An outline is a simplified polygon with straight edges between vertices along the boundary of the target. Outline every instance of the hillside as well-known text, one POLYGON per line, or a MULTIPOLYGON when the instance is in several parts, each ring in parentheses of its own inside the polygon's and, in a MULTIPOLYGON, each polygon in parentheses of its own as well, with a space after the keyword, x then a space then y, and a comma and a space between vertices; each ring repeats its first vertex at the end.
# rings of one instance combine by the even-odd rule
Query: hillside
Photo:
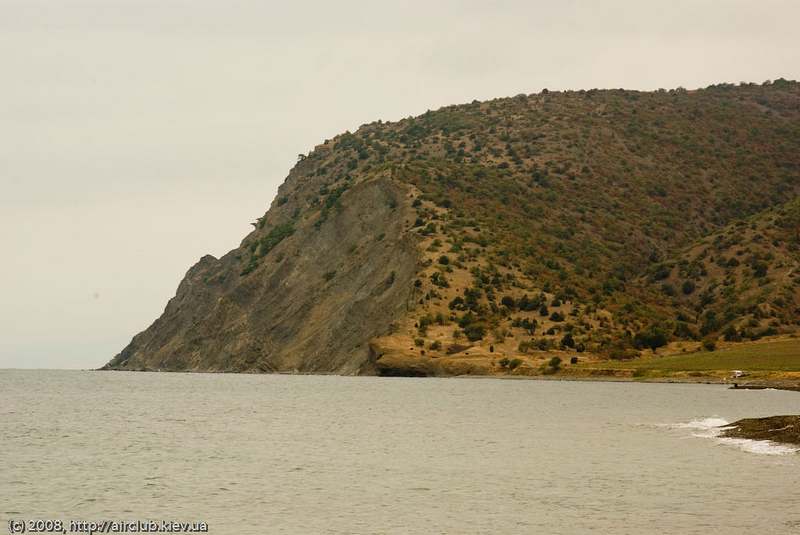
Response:
POLYGON ((543 93, 449 107, 393 123, 375 122, 327 141, 299 158, 269 209, 238 248, 219 259, 207 256, 191 269, 162 316, 109 363, 106 368, 235 371, 286 371, 416 375, 475 373, 552 373, 557 367, 545 365, 554 356, 581 353, 588 359, 627 358, 678 341, 751 339, 796 332, 800 321, 800 204, 800 84, 781 80, 771 83, 650 92, 599 90, 543 93))

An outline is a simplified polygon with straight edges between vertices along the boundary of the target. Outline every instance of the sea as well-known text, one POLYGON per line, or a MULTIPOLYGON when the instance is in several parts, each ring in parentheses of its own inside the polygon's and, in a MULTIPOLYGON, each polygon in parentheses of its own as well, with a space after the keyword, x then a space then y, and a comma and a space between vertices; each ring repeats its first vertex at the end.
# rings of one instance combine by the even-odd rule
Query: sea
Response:
POLYGON ((23 370, 0 370, 0 532, 33 532, 89 533, 88 528, 149 529, 154 526, 221 534, 585 534, 800 533, 800 454, 794 446, 720 438, 719 429, 740 418, 800 413, 800 393, 775 390, 730 390, 724 385, 447 378, 411 378, 23 370))

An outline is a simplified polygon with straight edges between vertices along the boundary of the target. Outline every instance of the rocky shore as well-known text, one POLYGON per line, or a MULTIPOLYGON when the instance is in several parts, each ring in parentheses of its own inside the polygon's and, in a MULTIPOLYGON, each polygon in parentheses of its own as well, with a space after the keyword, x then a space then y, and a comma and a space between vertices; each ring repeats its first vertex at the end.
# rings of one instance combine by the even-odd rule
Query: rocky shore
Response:
POLYGON ((729 425, 730 429, 726 429, 722 434, 723 437, 732 438, 741 438, 755 440, 767 440, 775 442, 791 444, 800 446, 800 415, 784 415, 761 418, 755 418, 738 420, 729 425))

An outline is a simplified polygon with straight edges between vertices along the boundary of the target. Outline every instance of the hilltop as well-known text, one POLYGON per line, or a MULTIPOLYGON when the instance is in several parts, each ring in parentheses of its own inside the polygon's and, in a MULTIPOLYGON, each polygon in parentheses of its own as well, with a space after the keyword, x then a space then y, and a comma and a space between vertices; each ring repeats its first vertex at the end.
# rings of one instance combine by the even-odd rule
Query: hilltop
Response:
POLYGON ((190 269, 162 316, 105 366, 114 369, 323 372, 396 375, 557 373, 560 360, 631 359, 654 351, 687 350, 797 333, 800 315, 800 83, 780 80, 763 84, 722 84, 704 89, 645 92, 623 90, 551 91, 448 107, 396 122, 375 122, 327 141, 299 158, 269 208, 237 248, 219 259, 207 256, 190 269))

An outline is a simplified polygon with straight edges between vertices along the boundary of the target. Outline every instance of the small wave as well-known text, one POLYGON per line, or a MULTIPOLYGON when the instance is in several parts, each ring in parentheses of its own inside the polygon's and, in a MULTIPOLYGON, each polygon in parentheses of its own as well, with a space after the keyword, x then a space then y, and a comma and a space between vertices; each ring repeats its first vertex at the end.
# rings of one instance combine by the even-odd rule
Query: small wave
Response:
POLYGON ((727 420, 716 417, 693 420, 687 423, 675 424, 671 426, 675 428, 685 429, 708 430, 718 430, 722 427, 731 424, 727 420))
POLYGON ((724 431, 732 428, 729 421, 718 417, 710 417, 691 421, 686 423, 671 424, 667 426, 676 429, 688 429, 696 431, 691 435, 700 438, 709 438, 714 439, 716 443, 737 448, 745 452, 763 455, 783 455, 792 454, 800 451, 800 447, 782 444, 773 442, 739 438, 722 437, 720 436, 724 431))

